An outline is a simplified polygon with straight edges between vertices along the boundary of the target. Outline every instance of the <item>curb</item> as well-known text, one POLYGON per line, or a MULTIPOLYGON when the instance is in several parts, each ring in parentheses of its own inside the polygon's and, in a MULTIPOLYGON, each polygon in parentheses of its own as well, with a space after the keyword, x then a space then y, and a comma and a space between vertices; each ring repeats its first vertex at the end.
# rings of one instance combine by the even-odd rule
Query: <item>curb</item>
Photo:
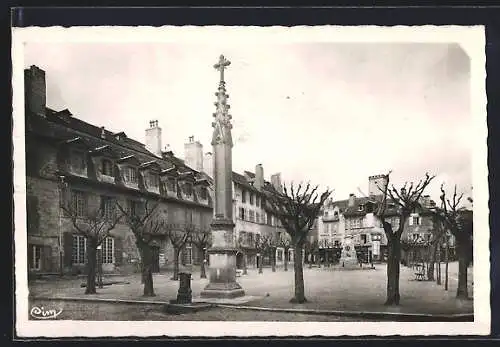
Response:
POLYGON ((303 314, 316 315, 355 317, 373 319, 391 319, 401 321, 411 321, 415 322, 419 321, 460 322, 474 322, 474 314, 451 314, 447 315, 439 314, 411 313, 384 312, 362 311, 321 310, 309 309, 276 308, 251 306, 247 306, 224 304, 217 304, 217 307, 259 311, 278 312, 303 314))
MULTIPOLYGON (((316 315, 353 317, 372 319, 419 322, 420 321, 449 322, 474 322, 474 313, 454 314, 436 314, 414 313, 381 312, 365 311, 353 311, 331 310, 310 309, 276 308, 252 306, 246 306, 235 304, 209 304, 213 307, 247 310, 260 311, 290 313, 316 315)), ((30 297, 31 300, 48 300, 85 302, 95 302, 127 304, 158 305, 164 307, 173 306, 169 302, 163 301, 135 300, 119 299, 97 298, 67 297, 51 297, 37 296, 35 297, 30 297)))

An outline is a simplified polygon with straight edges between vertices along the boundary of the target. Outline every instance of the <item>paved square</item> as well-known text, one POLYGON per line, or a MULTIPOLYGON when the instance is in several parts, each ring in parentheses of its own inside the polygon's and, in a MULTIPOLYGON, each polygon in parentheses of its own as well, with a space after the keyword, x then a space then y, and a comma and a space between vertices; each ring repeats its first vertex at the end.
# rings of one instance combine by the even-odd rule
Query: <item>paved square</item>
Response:
MULTIPOLYGON (((439 286, 435 282, 415 281, 414 270, 401 266, 400 286, 401 302, 399 307, 384 307, 386 288, 386 264, 377 264, 374 270, 370 269, 343 271, 337 267, 304 269, 304 278, 307 304, 293 304, 289 302, 294 290, 294 274, 292 269, 285 273, 281 268, 274 272, 265 267, 263 274, 258 274, 257 269, 250 269, 248 275, 239 277, 238 281, 244 289, 246 294, 242 301, 231 304, 272 308, 293 308, 323 310, 343 310, 347 311, 446 314, 473 313, 473 300, 457 300, 455 296, 457 285, 457 263, 450 263, 449 290, 444 291, 444 284, 439 286)), ((99 289, 97 295, 86 295, 80 285, 85 279, 65 279, 37 280, 30 283, 30 295, 36 297, 46 297, 98 298, 107 299, 161 301, 167 302, 176 298, 179 283, 170 279, 171 273, 154 275, 154 285, 157 296, 152 298, 143 298, 139 274, 123 277, 112 276, 113 281, 128 281, 130 284, 115 284, 99 289)), ((205 279, 199 279, 199 273, 194 273, 191 285, 194 301, 199 301, 200 292, 209 281, 205 279)), ((473 296, 472 275, 473 269, 469 267, 469 296, 473 296)))

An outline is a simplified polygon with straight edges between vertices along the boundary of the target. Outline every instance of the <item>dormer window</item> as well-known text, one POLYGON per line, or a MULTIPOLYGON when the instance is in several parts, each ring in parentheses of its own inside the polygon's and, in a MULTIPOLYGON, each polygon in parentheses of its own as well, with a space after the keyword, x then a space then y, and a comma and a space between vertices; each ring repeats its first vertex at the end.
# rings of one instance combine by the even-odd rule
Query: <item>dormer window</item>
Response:
POLYGON ((123 169, 123 178, 126 184, 127 183, 136 184, 138 183, 137 170, 135 167, 127 166, 126 165, 123 169))
POLYGON ((193 193, 193 187, 191 183, 189 182, 185 182, 183 186, 183 191, 186 195, 191 196, 193 193))
POLYGON ((338 211, 334 211, 334 217, 337 218, 338 218, 339 214, 338 211))
POLYGON ((207 200, 208 196, 208 192, 206 187, 201 187, 200 192, 200 198, 204 200, 207 200))
POLYGON ((176 188, 177 186, 175 178, 168 178, 166 182, 166 187, 168 191, 172 192, 176 192, 177 189, 176 188))
POLYGON ((101 173, 104 175, 112 177, 114 176, 113 173, 113 164, 111 160, 103 158, 101 162, 101 173))
POLYGON ((359 212, 364 211, 364 205, 362 204, 361 203, 358 207, 358 211, 361 211, 359 212))
POLYGON ((159 176, 158 174, 153 172, 149 172, 146 176, 147 178, 147 186, 151 188, 155 188, 155 189, 159 187, 159 176))

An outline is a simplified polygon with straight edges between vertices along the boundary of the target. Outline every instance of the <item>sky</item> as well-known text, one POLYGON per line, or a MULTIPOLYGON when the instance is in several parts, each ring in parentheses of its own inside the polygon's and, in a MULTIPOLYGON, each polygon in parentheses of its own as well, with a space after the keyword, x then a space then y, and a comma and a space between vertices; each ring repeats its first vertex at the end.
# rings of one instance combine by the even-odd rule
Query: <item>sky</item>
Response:
POLYGON ((336 43, 332 42, 266 43, 243 43, 227 45, 204 43, 29 43, 25 45, 25 67, 36 65, 46 71, 47 106, 56 110, 69 109, 75 117, 116 132, 123 131, 130 137, 143 142, 150 120, 157 120, 162 130, 162 143, 182 159, 187 138, 192 135, 204 145, 204 152, 211 151, 212 118, 219 74, 213 67, 222 53, 232 62, 224 74, 233 118, 233 170, 241 173, 245 170, 254 171, 255 165, 261 163, 268 181, 271 174, 281 172, 284 182, 309 182, 333 189, 333 200, 346 199, 351 192, 359 196, 368 192, 368 176, 392 171, 391 180, 397 187, 406 181, 419 181, 427 172, 437 176, 427 191, 437 202, 441 183, 445 183, 450 190, 455 183, 460 191, 470 194, 472 183, 472 138, 469 134, 472 124, 470 105, 470 59, 458 44, 430 43, 336 43))

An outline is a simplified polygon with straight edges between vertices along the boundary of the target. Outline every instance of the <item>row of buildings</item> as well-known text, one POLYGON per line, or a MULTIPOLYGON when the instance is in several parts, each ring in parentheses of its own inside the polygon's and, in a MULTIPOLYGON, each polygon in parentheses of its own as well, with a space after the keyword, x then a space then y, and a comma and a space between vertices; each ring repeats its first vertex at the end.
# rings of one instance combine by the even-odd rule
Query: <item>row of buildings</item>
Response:
MULTIPOLYGON (((210 152, 204 153, 202 144, 191 136, 185 145, 184 160, 162 146, 162 130, 156 120, 150 122, 145 132, 145 144, 130 138, 123 132, 115 132, 87 123, 73 116, 69 110, 56 111, 46 107, 46 87, 45 72, 34 65, 25 70, 25 108, 26 184, 28 228, 28 264, 30 272, 47 273, 61 272, 68 273, 84 272, 86 239, 75 232, 71 221, 61 208, 63 197, 69 198, 73 209, 82 218, 98 208, 104 209, 106 215, 116 213, 117 203, 129 212, 144 208, 146 202, 160 201, 159 209, 169 224, 180 225, 192 224, 200 231, 209 229, 213 214, 213 158, 210 152)), ((245 257, 247 266, 258 266, 260 261, 270 263, 269 255, 260 254, 257 245, 261 235, 270 234, 276 235, 285 234, 276 217, 266 210, 263 202, 265 186, 271 185, 277 189, 281 187, 280 174, 271 175, 271 182, 265 180, 262 165, 256 165, 255 172, 233 173, 233 201, 235 221, 235 242, 241 250, 237 258, 238 265, 242 266, 245 257)), ((137 268, 139 257, 133 233, 125 223, 121 222, 111 231, 111 235, 102 243, 102 256, 103 270, 107 272, 130 272, 137 268)), ((164 234, 160 234, 153 240, 156 272, 173 265, 173 245, 164 234)), ((181 254, 181 263, 185 266, 200 264, 204 259, 203 252, 188 242, 183 248, 181 254)), ((285 260, 284 250, 280 247, 276 251, 278 265, 285 260)), ((294 259, 292 252, 287 259, 294 259)))
MULTIPOLYGON (((162 146, 162 130, 157 120, 150 121, 145 133, 144 143, 131 139, 123 132, 115 132, 85 122, 72 115, 68 109, 56 111, 46 107, 46 87, 45 72, 34 65, 25 70, 26 185, 28 226, 28 264, 30 273, 77 273, 84 272, 86 239, 76 233, 70 220, 61 209, 62 196, 69 196, 73 209, 82 217, 99 207, 107 214, 116 213, 116 203, 130 211, 141 209, 147 201, 160 201, 160 210, 168 223, 177 225, 194 224, 197 230, 208 230, 213 214, 213 157, 211 152, 204 152, 202 144, 190 136, 184 147, 184 160, 162 146)), ((328 200, 323 207, 309 238, 311 242, 317 241, 320 250, 304 260, 313 262, 315 257, 320 257, 323 262, 335 262, 346 237, 351 238, 357 248, 368 260, 385 261, 387 240, 380 223, 374 215, 376 197, 386 182, 383 174, 368 178, 368 195, 359 197, 352 194, 347 199, 338 201, 328 200)), ((253 172, 233 173, 233 213, 235 225, 235 243, 241 251, 237 256, 237 267, 271 263, 270 253, 261 253, 257 245, 262 236, 273 235, 276 240, 287 236, 278 219, 266 209, 265 198, 266 187, 282 190, 280 173, 271 175, 269 182, 265 179, 263 165, 257 164, 253 172)), ((103 269, 108 272, 130 272, 137 268, 139 257, 133 233, 125 223, 119 223, 102 245, 103 269)), ((429 240, 434 229, 429 210, 435 203, 426 195, 422 202, 423 209, 412 215, 404 229, 403 240, 429 240)), ((174 254, 172 244, 163 233, 152 240, 155 247, 155 272, 172 266, 174 254)), ((196 265, 204 261, 204 252, 188 242, 181 250, 181 263, 185 266, 196 265)), ((286 260, 293 262, 293 248, 277 246, 274 256, 279 267, 286 260)), ((397 218, 389 213, 392 222, 397 224, 397 218)))
MULTIPOLYGON (((356 248, 360 257, 367 261, 387 261, 387 238, 380 221, 374 214, 381 197, 381 192, 387 185, 387 179, 385 175, 375 175, 368 178, 368 194, 360 197, 350 193, 348 199, 335 201, 331 199, 327 200, 318 219, 318 228, 312 236, 318 245, 320 258, 326 262, 334 262, 340 256, 340 248, 348 236, 356 248)), ((436 205, 429 195, 424 195, 421 199, 420 204, 421 208, 413 212, 406 222, 401 239, 403 244, 411 247, 403 247, 402 260, 410 263, 413 259, 417 261, 428 257, 428 250, 427 246, 436 233, 432 210, 436 205)), ((386 218, 392 225, 394 231, 399 228, 399 219, 396 206, 389 201, 386 212, 386 218)), ((448 247, 454 249, 455 242, 453 236, 447 233, 448 247)))

